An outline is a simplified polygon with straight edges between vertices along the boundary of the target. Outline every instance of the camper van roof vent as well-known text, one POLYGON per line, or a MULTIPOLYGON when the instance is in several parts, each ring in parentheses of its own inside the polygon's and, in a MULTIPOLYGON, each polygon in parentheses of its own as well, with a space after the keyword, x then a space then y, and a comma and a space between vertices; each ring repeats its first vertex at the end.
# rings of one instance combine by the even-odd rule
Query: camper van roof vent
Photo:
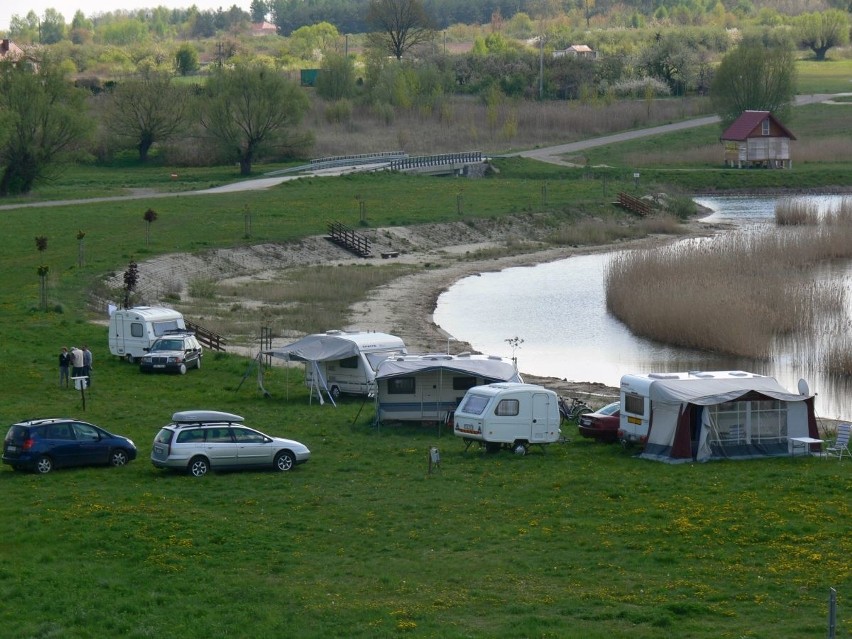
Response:
POLYGON ((648 376, 649 378, 658 379, 676 379, 679 377, 677 374, 669 373, 649 373, 648 376))
POLYGON ((457 358, 470 358, 472 353, 468 351, 464 351, 456 355, 457 358))
POLYGON ((503 359, 499 356, 494 355, 490 355, 489 354, 488 359, 493 360, 501 360, 503 359))
POLYGON ((715 378, 716 376, 713 372, 693 371, 695 372, 690 372, 690 375, 695 377, 702 378, 715 378))
POLYGON ((741 371, 731 371, 730 374, 731 376, 742 377, 747 377, 752 375, 753 374, 747 372, 741 371))

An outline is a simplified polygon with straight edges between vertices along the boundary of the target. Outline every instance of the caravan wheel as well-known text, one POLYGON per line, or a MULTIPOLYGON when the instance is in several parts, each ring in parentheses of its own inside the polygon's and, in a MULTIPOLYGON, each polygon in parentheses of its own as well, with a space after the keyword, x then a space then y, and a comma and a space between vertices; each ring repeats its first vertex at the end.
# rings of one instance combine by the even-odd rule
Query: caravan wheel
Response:
POLYGON ((340 394, 340 390, 338 386, 334 385, 330 388, 330 393, 332 398, 336 400, 339 398, 340 394))
POLYGON ((125 359, 128 363, 133 364, 135 360, 135 359, 133 355, 128 353, 127 355, 126 353, 125 359))
POLYGON ((521 456, 525 455, 527 451, 527 445, 523 442, 515 442, 513 449, 513 452, 517 455, 521 456))

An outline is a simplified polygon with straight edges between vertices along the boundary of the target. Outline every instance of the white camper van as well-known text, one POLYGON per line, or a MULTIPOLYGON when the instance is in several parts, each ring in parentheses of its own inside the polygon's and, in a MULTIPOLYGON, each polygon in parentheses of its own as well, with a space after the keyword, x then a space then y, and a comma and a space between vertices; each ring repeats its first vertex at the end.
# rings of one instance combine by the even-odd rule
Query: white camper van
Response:
POLYGON ((454 416, 454 434, 464 439, 467 445, 478 441, 489 452, 495 452, 503 448, 510 448, 517 454, 525 454, 531 444, 542 445, 557 442, 561 435, 557 393, 538 385, 508 382, 474 387, 468 390, 454 416))
POLYGON ((379 363, 391 355, 407 352, 403 340, 397 336, 378 332, 333 330, 323 333, 309 335, 291 344, 264 352, 264 354, 285 359, 305 362, 305 384, 314 391, 325 392, 336 398, 342 393, 367 395, 375 390, 375 371, 379 363))
POLYGON ((109 348, 111 353, 132 362, 146 354, 146 350, 152 345, 155 340, 164 335, 167 331, 186 330, 184 319, 180 312, 166 307, 158 307, 141 306, 128 309, 117 309, 111 314, 109 324, 109 348))

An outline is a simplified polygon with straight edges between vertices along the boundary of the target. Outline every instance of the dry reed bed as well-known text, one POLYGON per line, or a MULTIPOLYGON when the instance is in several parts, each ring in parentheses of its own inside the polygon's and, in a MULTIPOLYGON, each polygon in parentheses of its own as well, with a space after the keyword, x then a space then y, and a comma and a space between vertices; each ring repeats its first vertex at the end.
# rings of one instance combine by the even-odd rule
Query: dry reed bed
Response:
MULTIPOLYGON (((706 240, 696 240, 653 251, 632 251, 619 254, 609 262, 605 276, 607 308, 639 335, 674 345, 761 359, 772 356, 774 343, 780 336, 813 333, 841 333, 845 324, 846 292, 843 282, 820 280, 815 274, 819 266, 827 261, 852 258, 852 247, 847 239, 850 228, 848 215, 823 216, 821 226, 777 229, 769 233, 737 232, 706 240)), ((832 345, 828 352, 818 356, 820 361, 809 363, 831 372, 850 373, 849 357, 832 345)))

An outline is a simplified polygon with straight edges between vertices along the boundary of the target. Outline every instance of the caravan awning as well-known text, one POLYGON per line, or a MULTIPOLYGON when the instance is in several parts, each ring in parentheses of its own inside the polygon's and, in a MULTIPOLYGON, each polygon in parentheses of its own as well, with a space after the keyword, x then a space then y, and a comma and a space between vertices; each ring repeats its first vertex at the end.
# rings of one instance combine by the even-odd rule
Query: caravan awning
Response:
POLYGON ((318 335, 310 335, 289 345, 265 351, 262 354, 285 359, 304 361, 315 361, 338 360, 357 355, 360 351, 358 345, 354 342, 334 336, 318 335))
POLYGON ((649 395, 652 402, 658 402, 679 404, 685 402, 697 405, 712 405, 733 401, 749 393, 753 392, 782 401, 803 401, 811 396, 791 393, 771 377, 751 377, 740 379, 725 379, 715 378, 703 380, 694 378, 687 379, 655 380, 650 386, 649 395))
POLYGON ((414 374, 422 372, 439 370, 463 373, 484 378, 505 381, 520 381, 520 377, 512 364, 500 359, 472 359, 468 360, 457 358, 450 359, 437 357, 433 359, 422 358, 414 361, 403 359, 389 359, 382 362, 377 371, 376 380, 414 374))

